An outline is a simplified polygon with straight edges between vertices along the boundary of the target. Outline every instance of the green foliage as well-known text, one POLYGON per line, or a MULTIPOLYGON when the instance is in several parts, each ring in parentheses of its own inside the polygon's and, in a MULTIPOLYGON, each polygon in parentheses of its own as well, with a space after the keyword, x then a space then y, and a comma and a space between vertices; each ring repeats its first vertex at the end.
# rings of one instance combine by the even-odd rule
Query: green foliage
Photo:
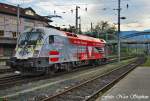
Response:
POLYGON ((92 33, 89 34, 87 35, 92 36, 97 38, 101 38, 109 40, 110 38, 110 40, 113 39, 114 39, 114 35, 116 34, 116 27, 114 25, 110 24, 106 21, 100 21, 102 22, 98 22, 96 26, 92 29, 92 32, 91 31, 87 31, 92 33))
POLYGON ((147 56, 147 61, 142 65, 145 66, 149 66, 150 68, 150 56, 147 56))

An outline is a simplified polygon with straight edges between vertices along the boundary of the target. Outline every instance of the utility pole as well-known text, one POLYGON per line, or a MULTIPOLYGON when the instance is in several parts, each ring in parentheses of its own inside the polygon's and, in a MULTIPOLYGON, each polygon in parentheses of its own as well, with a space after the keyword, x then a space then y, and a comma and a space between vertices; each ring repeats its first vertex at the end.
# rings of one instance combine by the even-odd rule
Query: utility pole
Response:
POLYGON ((121 6, 120 8, 121 0, 118 0, 118 62, 120 62, 120 45, 121 47, 120 42, 120 14, 121 6))
MULTIPOLYGON (((108 50, 108 44, 106 44, 106 54, 105 55, 107 59, 108 57, 108 52, 109 48, 108 50)), ((106 32, 105 36, 105 40, 107 43, 108 39, 108 33, 106 31, 105 34, 106 32)))
POLYGON ((91 21, 91 32, 93 32, 93 23, 91 21))
POLYGON ((76 10, 75 23, 76 33, 78 33, 78 9, 81 7, 77 6, 76 5, 76 10))
POLYGON ((18 3, 17 8, 17 35, 19 35, 19 22, 20 12, 20 8, 18 3))
POLYGON ((79 32, 81 35, 81 16, 79 16, 79 32))

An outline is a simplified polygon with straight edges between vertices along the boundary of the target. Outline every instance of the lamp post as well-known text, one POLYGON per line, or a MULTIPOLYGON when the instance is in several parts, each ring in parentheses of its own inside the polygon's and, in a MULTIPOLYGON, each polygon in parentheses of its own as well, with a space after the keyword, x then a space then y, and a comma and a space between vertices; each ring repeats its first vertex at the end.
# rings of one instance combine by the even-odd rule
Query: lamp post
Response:
POLYGON ((20 13, 20 8, 18 3, 17 8, 17 35, 19 35, 19 25, 20 13))
POLYGON ((79 30, 78 31, 80 35, 81 33, 81 16, 78 17, 79 21, 79 30))
POLYGON ((76 10, 75 23, 76 33, 78 33, 78 17, 79 19, 78 14, 78 9, 81 7, 77 6, 76 5, 76 10))
POLYGON ((120 13, 121 7, 120 9, 121 0, 118 0, 118 62, 120 62, 120 13))
MULTIPOLYGON (((105 55, 107 59, 108 57, 108 45, 106 44, 106 52, 105 55)), ((108 41, 108 33, 106 31, 105 38, 106 42, 108 41)))

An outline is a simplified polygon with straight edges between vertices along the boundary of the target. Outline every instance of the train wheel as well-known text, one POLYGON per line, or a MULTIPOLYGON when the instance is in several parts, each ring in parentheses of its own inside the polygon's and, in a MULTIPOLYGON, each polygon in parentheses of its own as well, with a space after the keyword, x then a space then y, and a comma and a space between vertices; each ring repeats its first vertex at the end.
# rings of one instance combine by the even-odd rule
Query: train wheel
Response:
POLYGON ((72 70, 73 66, 72 67, 71 63, 66 63, 65 66, 65 70, 69 72, 70 71, 72 70))
POLYGON ((98 66, 102 64, 100 63, 102 63, 100 59, 96 60, 95 61, 96 65, 98 65, 98 66))
POLYGON ((54 64, 51 69, 51 71, 55 72, 54 73, 58 71, 60 68, 60 64, 54 64))
POLYGON ((46 74, 51 74, 52 75, 56 73, 59 67, 58 68, 58 64, 54 64, 54 65, 46 68, 45 71, 46 74))
POLYGON ((96 64, 95 60, 90 60, 90 64, 91 66, 95 66, 96 64))
POLYGON ((53 73, 49 67, 47 67, 45 71, 45 74, 53 74, 53 73))
POLYGON ((78 65, 77 61, 73 62, 72 63, 73 68, 77 68, 78 66, 78 65))

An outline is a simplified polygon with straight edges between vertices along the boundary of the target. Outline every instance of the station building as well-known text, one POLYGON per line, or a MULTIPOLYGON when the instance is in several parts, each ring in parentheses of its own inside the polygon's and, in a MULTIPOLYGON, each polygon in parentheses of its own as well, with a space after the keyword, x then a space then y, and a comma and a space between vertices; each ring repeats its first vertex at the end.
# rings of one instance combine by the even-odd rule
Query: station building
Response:
MULTIPOLYGON (((16 6, 6 4, 2 3, 0 3, 0 59, 6 59, 10 57, 13 53, 15 48, 17 36, 17 13, 18 7, 16 6)), ((45 17, 38 15, 31 7, 27 8, 23 8, 19 7, 20 16, 19 19, 19 33, 23 32, 26 29, 32 27, 43 27, 50 26, 49 23, 52 22, 52 21, 45 17)), ((0 64, 6 64, 1 62, 0 64)))

